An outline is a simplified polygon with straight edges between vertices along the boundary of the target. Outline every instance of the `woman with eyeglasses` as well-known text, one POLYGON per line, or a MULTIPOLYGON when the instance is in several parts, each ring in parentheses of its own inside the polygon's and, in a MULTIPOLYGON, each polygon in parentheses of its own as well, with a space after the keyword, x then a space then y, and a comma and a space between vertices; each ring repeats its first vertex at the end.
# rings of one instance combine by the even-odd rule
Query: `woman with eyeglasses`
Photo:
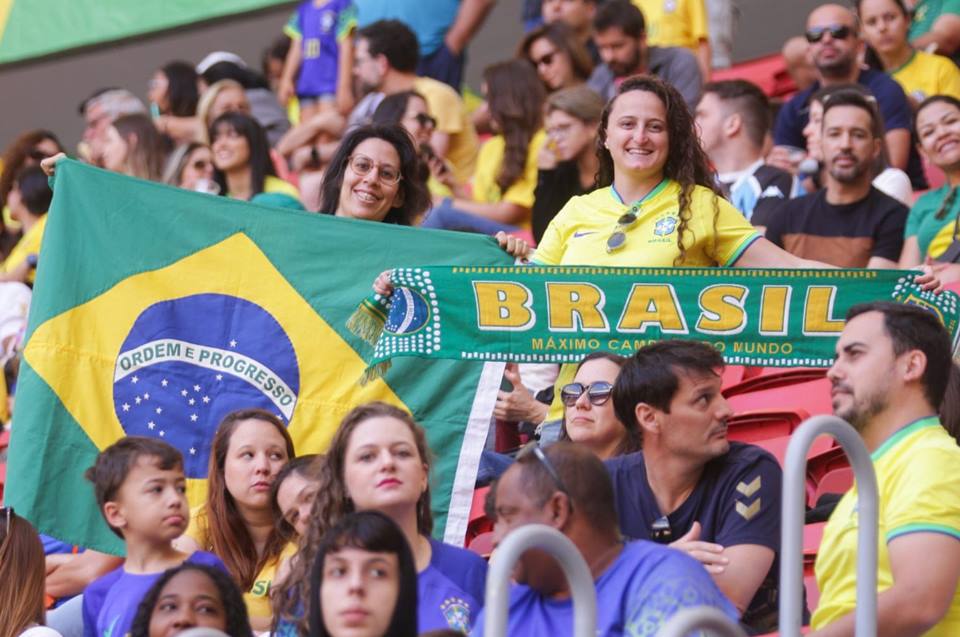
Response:
POLYGON ((45 626, 45 596, 44 592, 45 562, 43 546, 37 533, 29 522, 15 513, 12 507, 2 507, 0 511, 0 596, 0 637, 60 637, 60 632, 45 626))
POLYGON ((523 38, 516 57, 530 61, 536 69, 547 91, 551 92, 584 84, 593 71, 593 63, 585 46, 576 36, 568 25, 560 20, 540 26, 529 33, 523 38))
POLYGON ((607 352, 596 352, 588 355, 578 364, 573 382, 561 387, 561 400, 564 406, 564 418, 560 434, 560 440, 570 440, 587 448, 602 460, 638 451, 641 447, 639 430, 628 428, 617 418, 611 398, 614 384, 627 358, 607 352))
POLYGON ((946 182, 942 187, 930 191, 919 198, 910 210, 906 223, 904 244, 899 263, 900 268, 914 267, 922 263, 933 263, 935 271, 944 283, 960 282, 960 247, 960 199, 957 195, 960 184, 960 98, 939 95, 930 97, 920 104, 916 116, 916 133, 921 151, 929 162, 945 172, 946 182))
POLYGON ((432 134, 436 128, 436 119, 430 114, 428 104, 424 96, 415 91, 404 91, 384 97, 373 114, 372 123, 381 125, 398 124, 404 128, 416 142, 422 166, 421 175, 425 180, 430 194, 435 197, 468 196, 467 190, 456 179, 452 165, 437 155, 430 143, 432 134))
POLYGON ((911 18, 910 13, 903 0, 857 0, 856 5, 862 27, 863 37, 868 45, 865 60, 869 66, 887 73, 901 85, 907 96, 913 100, 915 106, 929 96, 945 94, 960 98, 960 71, 950 58, 915 49, 908 39, 911 18))
POLYGON ((304 209, 299 200, 299 191, 292 185, 277 177, 269 152, 269 147, 264 130, 252 116, 238 112, 226 112, 215 119, 209 128, 214 168, 214 179, 219 186, 221 194, 231 198, 289 208, 304 209))
POLYGON ((430 199, 420 167, 416 149, 410 135, 399 124, 362 126, 353 130, 344 137, 326 170, 321 188, 320 212, 348 218, 410 226, 429 207, 430 199))
MULTIPOLYGON (((442 543, 430 537, 433 527, 429 479, 432 459, 425 432, 406 411, 386 403, 374 402, 357 407, 345 416, 333 438, 326 456, 330 483, 318 493, 306 534, 301 538, 299 550, 292 560, 289 581, 301 584, 300 589, 283 597, 284 615, 311 617, 316 601, 301 585, 307 581, 325 533, 355 511, 373 510, 385 514, 399 527, 410 546, 417 575, 417 615, 419 631, 452 628, 467 634, 483 605, 487 564, 481 557, 467 550, 442 543)), ((284 622, 277 631, 280 636, 306 635, 306 620, 295 625, 284 622)))
POLYGON ((532 215, 532 227, 534 239, 540 241, 549 223, 572 197, 586 194, 593 188, 599 164, 596 153, 596 142, 600 119, 604 107, 603 100, 594 92, 584 85, 557 91, 547 98, 545 123, 548 140, 538 156, 538 176, 532 215))

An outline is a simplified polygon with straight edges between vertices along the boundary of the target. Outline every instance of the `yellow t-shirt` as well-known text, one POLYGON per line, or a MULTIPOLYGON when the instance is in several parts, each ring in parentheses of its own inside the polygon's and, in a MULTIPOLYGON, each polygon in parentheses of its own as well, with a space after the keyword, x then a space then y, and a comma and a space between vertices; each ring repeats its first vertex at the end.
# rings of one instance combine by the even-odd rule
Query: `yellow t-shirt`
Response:
MULTIPOLYGON (((503 193, 497 183, 497 177, 500 172, 505 152, 505 138, 501 135, 494 136, 484 143, 480 150, 473 182, 473 197, 475 201, 487 203, 509 202, 532 210, 538 174, 537 161, 538 155, 547 138, 544 130, 539 130, 532 138, 529 145, 524 170, 515 182, 503 193)), ((529 228, 530 222, 529 217, 519 226, 529 228)))
MULTIPOLYGON (((244 592, 243 597, 250 617, 271 618, 272 614, 269 593, 279 565, 284 560, 294 555, 297 549, 295 543, 288 543, 279 557, 266 563, 255 578, 253 585, 249 591, 244 592)), ((196 541, 204 551, 212 552, 212 547, 208 533, 208 522, 205 505, 201 505, 191 510, 190 523, 184 535, 196 541)))
POLYGON ((900 84, 906 94, 911 97, 918 103, 931 95, 945 94, 960 99, 960 70, 949 58, 916 50, 908 61, 897 69, 891 71, 890 75, 900 84))
POLYGON ((430 113, 437 121, 437 130, 448 134, 450 138, 446 158, 452 166, 455 178, 461 184, 468 183, 476 167, 478 143, 477 136, 464 104, 458 93, 446 84, 427 77, 417 77, 414 81, 414 89, 425 97, 430 113))
MULTIPOLYGON (((47 216, 45 213, 37 221, 31 229, 25 234, 21 238, 7 257, 0 265, 0 272, 6 273, 10 272, 23 263, 30 254, 39 254, 47 216)), ((31 271, 28 275, 27 281, 33 284, 35 276, 35 271, 31 271)))
MULTIPOLYGON (((879 502, 878 589, 881 593, 893 585, 887 544, 899 536, 917 532, 946 534, 960 540, 960 482, 956 478, 956 469, 960 464, 960 447, 941 425, 936 415, 916 421, 900 430, 871 454, 878 482, 879 502)), ((843 496, 826 525, 815 567, 817 581, 821 594, 819 605, 812 618, 813 629, 819 629, 852 612, 856 604, 857 499, 855 486, 843 496)), ((960 636, 960 590, 957 590, 946 615, 925 637, 960 636)))
POLYGON ((696 51, 701 40, 707 40, 709 36, 707 16, 704 0, 633 0, 634 4, 641 9, 644 17, 648 45, 663 47, 683 47, 696 51))
MULTIPOLYGON (((624 203, 612 187, 604 187, 582 196, 573 197, 552 220, 534 254, 534 262, 543 265, 585 265, 611 267, 671 267, 679 253, 677 237, 680 185, 676 181, 665 179, 641 201, 637 222, 625 231, 626 241, 622 248, 612 253, 607 252, 606 241, 618 227, 617 220, 633 206, 624 203)), ((692 216, 685 232, 686 257, 683 265, 693 267, 732 265, 759 236, 755 228, 729 203, 706 188, 696 186, 691 201, 692 216), (714 200, 719 208, 715 226, 713 222, 714 200)), ((557 420, 564 415, 559 388, 573 380, 576 365, 564 364, 555 385, 557 391, 546 420, 557 420)))

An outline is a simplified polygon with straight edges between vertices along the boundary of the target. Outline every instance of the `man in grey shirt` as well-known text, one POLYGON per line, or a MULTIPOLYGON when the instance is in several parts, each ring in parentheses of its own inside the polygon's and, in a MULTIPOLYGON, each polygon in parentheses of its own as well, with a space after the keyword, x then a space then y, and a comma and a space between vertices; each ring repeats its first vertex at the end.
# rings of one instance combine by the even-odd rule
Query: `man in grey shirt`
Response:
POLYGON ((641 10, 628 0, 609 0, 599 6, 594 22, 594 39, 604 64, 597 66, 588 81, 588 86, 606 99, 613 97, 621 80, 632 75, 643 74, 655 75, 673 85, 683 96, 689 107, 693 109, 699 100, 702 86, 702 76, 696 59, 692 52, 685 48, 648 46, 646 42, 645 23, 641 10))

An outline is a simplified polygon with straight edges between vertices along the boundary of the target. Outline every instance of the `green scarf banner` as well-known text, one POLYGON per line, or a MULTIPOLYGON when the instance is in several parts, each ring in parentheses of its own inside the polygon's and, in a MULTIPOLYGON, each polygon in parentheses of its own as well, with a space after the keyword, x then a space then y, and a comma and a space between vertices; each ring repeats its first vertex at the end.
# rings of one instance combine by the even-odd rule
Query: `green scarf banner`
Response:
POLYGON ((575 363, 588 353, 601 350, 628 355, 652 341, 676 338, 704 341, 716 347, 731 365, 828 367, 834 359, 834 346, 849 308, 858 303, 885 300, 919 305, 937 314, 957 343, 958 296, 950 291, 938 295, 923 291, 913 282, 916 272, 887 270, 786 270, 699 268, 499 267, 435 267, 393 269, 394 292, 388 299, 375 295, 363 301, 348 323, 349 329, 375 347, 362 382, 381 376, 389 366, 391 359, 399 356, 530 363, 575 363))

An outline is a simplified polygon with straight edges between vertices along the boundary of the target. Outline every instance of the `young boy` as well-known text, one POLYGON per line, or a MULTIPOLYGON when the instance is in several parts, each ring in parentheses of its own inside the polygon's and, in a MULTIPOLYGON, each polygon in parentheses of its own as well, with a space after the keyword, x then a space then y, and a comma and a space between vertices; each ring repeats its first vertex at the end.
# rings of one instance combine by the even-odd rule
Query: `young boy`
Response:
POLYGON ((147 591, 165 570, 177 566, 186 561, 217 566, 226 570, 220 559, 212 554, 200 551, 189 555, 173 549, 171 542, 185 532, 189 521, 189 508, 185 493, 185 480, 182 455, 172 446, 159 440, 143 437, 125 437, 99 453, 93 468, 87 469, 86 478, 93 483, 99 508, 109 526, 126 543, 126 560, 124 564, 90 584, 84 592, 83 605, 84 637, 120 637, 129 633, 138 606, 147 591))

